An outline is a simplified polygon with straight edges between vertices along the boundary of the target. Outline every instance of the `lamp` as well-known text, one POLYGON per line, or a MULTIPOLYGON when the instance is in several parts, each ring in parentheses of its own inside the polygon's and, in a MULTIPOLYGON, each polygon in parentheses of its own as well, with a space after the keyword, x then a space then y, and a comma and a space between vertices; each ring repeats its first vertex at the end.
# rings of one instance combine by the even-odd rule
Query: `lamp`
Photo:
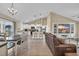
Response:
POLYGON ((14 10, 14 5, 13 2, 10 8, 8 8, 8 12, 12 15, 13 15, 17 14, 17 10, 15 8, 14 10))

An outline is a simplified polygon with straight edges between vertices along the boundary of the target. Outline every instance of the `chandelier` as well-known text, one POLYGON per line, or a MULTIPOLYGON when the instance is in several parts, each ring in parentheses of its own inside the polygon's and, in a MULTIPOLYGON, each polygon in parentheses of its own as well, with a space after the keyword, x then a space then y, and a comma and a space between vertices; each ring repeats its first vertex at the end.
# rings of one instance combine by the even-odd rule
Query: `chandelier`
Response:
POLYGON ((8 12, 12 15, 16 15, 17 14, 17 10, 15 8, 14 10, 14 5, 13 2, 10 8, 8 8, 8 12))

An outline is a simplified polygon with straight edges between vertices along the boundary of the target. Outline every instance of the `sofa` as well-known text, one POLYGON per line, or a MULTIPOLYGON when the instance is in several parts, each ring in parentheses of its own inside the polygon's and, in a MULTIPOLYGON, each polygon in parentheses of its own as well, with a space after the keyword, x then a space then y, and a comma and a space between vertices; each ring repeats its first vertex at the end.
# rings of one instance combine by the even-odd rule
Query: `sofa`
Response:
POLYGON ((76 45, 72 44, 67 44, 63 41, 65 40, 57 37, 55 37, 57 36, 50 33, 45 33, 45 36, 46 42, 50 50, 54 56, 65 56, 65 53, 76 53, 77 52, 76 49, 76 45))

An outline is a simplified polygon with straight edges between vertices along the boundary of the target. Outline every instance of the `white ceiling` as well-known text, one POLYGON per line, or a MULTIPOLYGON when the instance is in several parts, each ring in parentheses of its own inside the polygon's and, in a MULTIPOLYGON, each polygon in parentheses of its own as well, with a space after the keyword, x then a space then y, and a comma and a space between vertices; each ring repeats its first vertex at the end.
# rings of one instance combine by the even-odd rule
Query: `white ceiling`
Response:
POLYGON ((77 18, 79 15, 79 4, 77 3, 73 3, 67 4, 69 3, 62 3, 64 4, 60 3, 61 4, 55 3, 15 3, 14 6, 16 10, 17 8, 18 12, 15 16, 12 16, 8 13, 8 9, 11 5, 11 3, 0 3, 0 13, 4 13, 3 14, 11 16, 13 18, 17 19, 23 22, 27 22, 32 20, 36 18, 39 18, 40 16, 40 12, 42 14, 41 17, 47 16, 48 12, 50 11, 55 12, 59 14, 73 19, 74 20, 79 20, 79 18, 77 18), (35 16, 37 17, 34 17, 35 16))

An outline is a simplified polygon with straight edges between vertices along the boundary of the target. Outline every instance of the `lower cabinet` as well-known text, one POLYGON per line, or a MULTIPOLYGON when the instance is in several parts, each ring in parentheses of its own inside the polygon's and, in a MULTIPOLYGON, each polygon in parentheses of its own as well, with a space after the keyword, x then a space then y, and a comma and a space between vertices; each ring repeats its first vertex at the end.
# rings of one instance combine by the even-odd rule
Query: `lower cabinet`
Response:
POLYGON ((8 54, 7 44, 6 44, 0 47, 0 56, 7 56, 8 54))

